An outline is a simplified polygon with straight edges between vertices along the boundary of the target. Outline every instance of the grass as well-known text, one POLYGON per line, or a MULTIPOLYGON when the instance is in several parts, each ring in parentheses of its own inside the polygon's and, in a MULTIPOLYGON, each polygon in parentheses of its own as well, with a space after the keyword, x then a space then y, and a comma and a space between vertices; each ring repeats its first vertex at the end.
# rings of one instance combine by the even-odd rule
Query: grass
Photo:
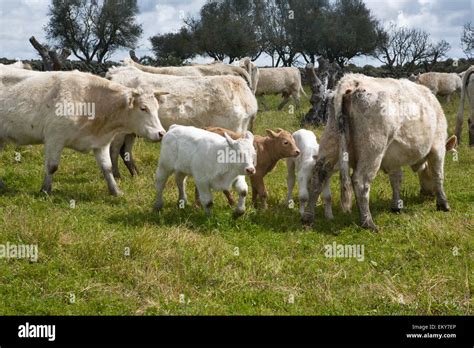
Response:
MULTIPOLYGON (((270 195, 268 211, 259 212, 250 207, 242 218, 235 221, 222 193, 215 193, 214 215, 209 219, 192 205, 177 210, 177 195, 174 180, 170 179, 165 192, 165 210, 159 215, 151 212, 155 196, 153 180, 159 154, 159 146, 139 140, 134 150, 141 175, 132 180, 121 166, 123 177, 119 184, 125 195, 119 198, 109 197, 93 156, 65 150, 53 186, 53 195, 48 197, 38 193, 43 177, 43 146, 16 148, 10 145, 0 155, 0 175, 8 188, 0 194, 0 244, 38 244, 39 258, 36 263, 23 259, 0 259, 0 315, 275 315, 450 315, 473 314, 473 264, 474 150, 464 145, 459 148, 459 161, 453 161, 451 153, 447 155, 445 187, 452 211, 448 213, 437 212, 433 200, 422 201, 418 196, 419 185, 415 174, 406 169, 402 193, 405 209, 400 215, 389 212, 391 190, 387 176, 380 172, 371 189, 371 208, 375 221, 382 230, 377 234, 359 228, 356 208, 348 215, 342 213, 339 206, 337 177, 332 179, 334 221, 324 220, 321 206, 317 207, 316 224, 311 231, 301 226, 297 209, 288 209, 283 203, 286 192, 286 169, 283 161, 265 178, 270 195), (364 260, 359 262, 354 258, 325 258, 325 244, 339 243, 364 245, 364 260), (15 162, 15 151, 21 152, 21 162, 15 162), (75 200, 76 208, 70 208, 70 200, 75 200)), ((282 128, 292 131, 299 129, 299 116, 282 111, 259 112, 255 132, 262 135, 266 128, 282 128)), ((449 133, 453 134, 458 98, 445 107, 449 123, 449 133)), ((280 98, 267 98, 274 111, 280 98)), ((190 179, 187 190, 192 200, 194 187, 190 179)), ((323 129, 315 129, 319 137, 323 129)), ((309 108, 306 100, 303 110, 309 108)))

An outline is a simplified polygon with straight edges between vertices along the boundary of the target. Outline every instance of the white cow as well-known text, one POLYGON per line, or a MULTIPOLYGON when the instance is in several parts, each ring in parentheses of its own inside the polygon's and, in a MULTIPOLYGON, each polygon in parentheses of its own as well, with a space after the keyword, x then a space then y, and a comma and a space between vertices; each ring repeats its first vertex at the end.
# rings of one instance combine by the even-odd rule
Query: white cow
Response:
MULTIPOLYGON (((259 77, 256 92, 256 96, 262 96, 269 94, 281 94, 284 98, 277 108, 281 110, 288 102, 291 95, 294 99, 297 107, 299 108, 300 104, 300 92, 307 96, 302 86, 301 79, 301 74, 298 68, 291 67, 280 67, 276 68, 259 68, 259 77)), ((268 109, 262 97, 262 102, 264 105, 265 109, 268 109)))
MULTIPOLYGON (((304 210, 309 198, 309 191, 313 170, 316 163, 316 158, 319 152, 319 144, 317 143, 317 139, 314 133, 305 129, 300 129, 292 134, 300 153, 297 157, 288 158, 286 159, 287 167, 287 186, 288 184, 287 201, 288 206, 293 203, 292 194, 295 183, 295 174, 298 181, 298 185, 300 209, 301 216, 303 216, 304 210)), ((333 217, 331 206, 331 194, 328 180, 323 192, 326 219, 332 219, 333 217)))
POLYGON ((109 147, 115 135, 125 132, 138 134, 153 141, 160 141, 165 132, 158 117, 159 100, 164 93, 160 91, 138 91, 90 74, 74 72, 31 72, 31 76, 11 85, 7 88, 0 88, 0 148, 8 141, 19 145, 38 144, 45 144, 45 177, 41 191, 51 193, 53 175, 58 168, 61 154, 64 146, 82 152, 93 150, 98 164, 102 171, 111 194, 116 195, 121 194, 112 175, 109 147))
MULTIPOLYGON (((234 76, 220 76, 186 77, 146 73, 133 67, 110 68, 106 76, 113 81, 120 83, 126 86, 135 88, 143 85, 151 88, 166 89, 170 94, 160 109, 160 119, 166 130, 172 124, 195 126, 201 128, 212 126, 221 127, 240 133, 246 131, 256 116, 258 109, 257 101, 250 89, 242 79, 234 76)), ((129 153, 125 162, 132 175, 137 171, 131 153, 134 137, 122 135, 116 138, 111 147, 111 153, 115 177, 120 177, 118 169, 118 154, 129 153)))
POLYGON ((20 61, 17 61, 17 62, 10 64, 0 64, 0 68, 5 67, 13 68, 17 69, 32 70, 33 70, 31 65, 27 63, 24 63, 20 61))
POLYGON ((446 149, 455 146, 456 136, 451 137, 447 143, 447 122, 443 111, 437 99, 426 87, 415 84, 405 79, 373 78, 358 74, 347 74, 339 82, 335 91, 334 101, 331 105, 328 122, 321 139, 319 153, 314 171, 309 202, 303 218, 303 222, 313 222, 315 204, 324 186, 338 166, 341 174, 341 204, 344 211, 350 211, 352 203, 351 196, 351 178, 360 214, 360 220, 363 227, 376 230, 369 207, 370 186, 380 168, 388 174, 393 191, 392 202, 392 211, 399 211, 404 207, 400 199, 400 189, 402 178, 401 166, 408 165, 419 174, 421 187, 435 190, 438 210, 450 211, 444 189, 444 160, 446 149), (349 166, 354 170, 350 180, 349 176, 349 166))
POLYGON ((432 93, 436 95, 445 96, 448 103, 452 95, 452 94, 461 89, 461 79, 459 75, 454 73, 427 72, 429 73, 425 73, 417 75, 412 75, 410 79, 430 89, 432 93))
POLYGON ((464 102, 466 95, 468 100, 469 108, 468 128, 469 130, 469 144, 474 147, 474 65, 473 65, 463 73, 461 97, 458 113, 455 133, 459 142, 461 142, 462 128, 463 124, 464 112, 464 102))
POLYGON ((155 210, 160 211, 163 206, 163 192, 166 182, 170 175, 174 173, 179 192, 179 203, 184 205, 187 201, 185 190, 185 178, 189 175, 193 177, 198 191, 201 203, 205 209, 207 215, 210 215, 212 203, 212 194, 210 190, 229 191, 233 185, 239 194, 239 201, 234 213, 235 217, 243 214, 245 210, 245 201, 248 191, 248 187, 245 181, 244 175, 251 175, 255 173, 255 167, 257 158, 256 151, 253 145, 253 134, 247 131, 242 139, 234 140, 227 135, 223 137, 215 133, 189 126, 172 125, 167 133, 163 138, 156 178, 157 199, 155 205, 155 210))

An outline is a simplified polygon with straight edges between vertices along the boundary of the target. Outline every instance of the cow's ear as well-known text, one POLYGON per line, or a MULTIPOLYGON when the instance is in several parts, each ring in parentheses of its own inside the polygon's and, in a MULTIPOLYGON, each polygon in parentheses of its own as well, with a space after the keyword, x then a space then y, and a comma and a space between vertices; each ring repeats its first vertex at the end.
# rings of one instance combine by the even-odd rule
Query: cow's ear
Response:
POLYGON ((163 96, 171 94, 168 92, 166 92, 158 90, 154 92, 154 95, 158 102, 160 103, 164 103, 166 99, 163 96))
POLYGON ((135 99, 136 98, 141 94, 136 90, 134 89, 131 90, 126 92, 125 96, 126 100, 126 107, 131 108, 133 108, 135 99))
POLYGON ((224 132, 224 136, 226 140, 229 145, 229 146, 233 147, 236 141, 231 138, 227 133, 228 132, 224 132))
POLYGON ((246 131, 245 134, 244 138, 251 141, 252 142, 254 141, 254 137, 252 133, 250 131, 246 131))
POLYGON ((277 137, 277 134, 273 131, 269 129, 266 129, 266 133, 271 137, 273 138, 277 137))
POLYGON ((447 141, 446 144, 446 151, 450 151, 456 148, 457 144, 457 139, 456 135, 452 135, 447 141))

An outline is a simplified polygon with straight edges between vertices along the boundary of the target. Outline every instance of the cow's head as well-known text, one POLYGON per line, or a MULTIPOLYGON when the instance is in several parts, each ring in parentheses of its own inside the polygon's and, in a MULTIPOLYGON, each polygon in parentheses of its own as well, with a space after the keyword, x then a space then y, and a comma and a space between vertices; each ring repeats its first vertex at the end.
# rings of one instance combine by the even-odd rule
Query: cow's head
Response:
POLYGON ((416 74, 414 74, 412 73, 409 77, 408 79, 413 82, 417 82, 420 76, 420 73, 416 74))
POLYGON ((299 155, 300 151, 296 145, 295 141, 291 133, 280 128, 275 132, 269 129, 266 130, 268 136, 271 140, 271 152, 280 158, 295 157, 299 155))
POLYGON ((246 131, 243 137, 236 140, 232 139, 227 133, 224 133, 224 136, 230 148, 236 153, 238 160, 237 162, 239 167, 239 175, 251 175, 255 174, 256 169, 255 168, 257 161, 257 156, 256 151, 253 145, 254 138, 252 132, 246 131))
POLYGON ((126 105, 130 112, 127 120, 129 128, 131 128, 135 134, 146 138, 152 141, 160 141, 166 132, 161 123, 158 116, 159 112, 159 106, 163 103, 168 92, 159 91, 149 92, 134 89, 130 89, 125 93, 126 105))

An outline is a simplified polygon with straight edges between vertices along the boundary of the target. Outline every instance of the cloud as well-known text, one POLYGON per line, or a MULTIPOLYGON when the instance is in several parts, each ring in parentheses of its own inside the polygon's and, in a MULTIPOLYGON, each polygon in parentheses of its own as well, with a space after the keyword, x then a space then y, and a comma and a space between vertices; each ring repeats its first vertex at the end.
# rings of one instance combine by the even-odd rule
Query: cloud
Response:
MULTIPOLYGON (((452 48, 447 54, 451 57, 464 57, 460 45, 460 37, 463 24, 470 21, 474 22, 474 0, 396 0, 392 1, 370 0, 364 0, 368 8, 372 11, 373 15, 384 23, 392 22, 409 27, 418 27, 428 32, 434 41, 445 40, 449 42, 452 48)), ((48 21, 47 13, 49 4, 49 0, 0 0, 0 49, 1 55, 10 58, 18 58, 27 59, 36 58, 37 54, 28 41, 33 34, 40 42, 46 42, 45 34, 43 29, 48 21)), ((143 27, 143 34, 138 43, 137 55, 152 55, 149 39, 152 35, 178 30, 183 24, 183 16, 195 16, 207 0, 138 0, 140 13, 136 19, 143 27)), ((120 60, 128 55, 128 50, 119 50, 112 55, 112 60, 120 60)), ((359 58, 354 61, 361 64, 374 63, 373 59, 359 58)), ((271 58, 263 56, 257 63, 264 65, 271 63, 271 58)), ((199 58, 200 62, 208 59, 199 58)))

